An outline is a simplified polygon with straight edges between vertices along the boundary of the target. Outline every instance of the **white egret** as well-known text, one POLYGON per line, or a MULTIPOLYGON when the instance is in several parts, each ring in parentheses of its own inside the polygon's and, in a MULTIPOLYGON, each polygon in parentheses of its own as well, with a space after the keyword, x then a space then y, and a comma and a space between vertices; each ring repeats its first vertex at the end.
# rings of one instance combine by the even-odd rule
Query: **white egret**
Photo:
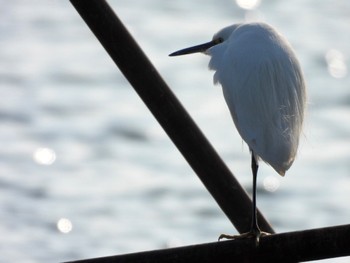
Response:
MULTIPOLYGON (((216 71, 214 75, 214 83, 221 83, 225 99, 236 127, 243 140, 247 143, 251 152, 251 165, 253 176, 253 204, 251 230, 239 237, 253 237, 259 242, 259 238, 263 234, 258 225, 256 213, 256 185, 258 166, 258 160, 261 159, 272 166, 282 177, 290 167, 296 155, 303 123, 306 100, 306 95, 304 79, 299 63, 288 41, 267 23, 244 23, 227 26, 214 35, 213 39, 209 42, 174 52, 169 56, 175 56, 201 52, 211 56, 209 68, 216 71)), ((238 237, 223 234, 218 238, 234 238, 238 237)))

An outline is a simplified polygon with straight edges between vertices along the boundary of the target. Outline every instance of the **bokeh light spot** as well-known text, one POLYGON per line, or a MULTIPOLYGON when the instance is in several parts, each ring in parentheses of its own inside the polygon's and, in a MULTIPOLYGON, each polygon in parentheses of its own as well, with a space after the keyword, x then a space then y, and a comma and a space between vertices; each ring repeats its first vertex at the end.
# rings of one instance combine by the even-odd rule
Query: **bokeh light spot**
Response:
POLYGON ((49 148, 40 148, 36 149, 33 155, 33 158, 36 163, 43 165, 50 165, 54 163, 56 159, 56 155, 55 151, 49 148))
POLYGON ((331 76, 335 78, 344 78, 347 74, 347 67, 345 61, 344 55, 339 51, 335 49, 330 49, 330 50, 326 52, 325 57, 327 64, 328 71, 331 76))
POLYGON ((274 192, 279 188, 280 184, 280 183, 279 179, 275 176, 267 176, 263 181, 264 188, 265 190, 270 192, 274 192))
POLYGON ((57 229, 62 233, 66 234, 72 231, 73 226, 71 221, 69 219, 65 218, 62 218, 58 220, 57 225, 57 229))
POLYGON ((236 0, 236 4, 241 8, 243 9, 250 10, 257 8, 260 4, 261 1, 259 0, 236 0))

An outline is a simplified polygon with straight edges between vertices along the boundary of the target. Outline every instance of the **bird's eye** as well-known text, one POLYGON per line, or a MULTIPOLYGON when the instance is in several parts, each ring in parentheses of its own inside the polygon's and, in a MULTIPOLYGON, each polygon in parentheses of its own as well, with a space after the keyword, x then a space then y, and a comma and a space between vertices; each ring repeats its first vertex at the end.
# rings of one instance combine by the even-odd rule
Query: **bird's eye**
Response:
POLYGON ((220 37, 218 38, 214 41, 218 44, 222 43, 224 41, 223 38, 220 37))

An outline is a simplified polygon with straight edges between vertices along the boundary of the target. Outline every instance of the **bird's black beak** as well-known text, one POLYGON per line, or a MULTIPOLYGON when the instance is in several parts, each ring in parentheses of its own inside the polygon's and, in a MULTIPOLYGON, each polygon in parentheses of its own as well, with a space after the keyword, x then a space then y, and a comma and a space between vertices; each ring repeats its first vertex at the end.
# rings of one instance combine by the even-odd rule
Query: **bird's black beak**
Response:
POLYGON ((176 56, 189 54, 196 53, 204 52, 211 47, 216 45, 222 43, 222 39, 215 39, 211 41, 206 43, 183 49, 179 50, 168 55, 171 56, 176 56))

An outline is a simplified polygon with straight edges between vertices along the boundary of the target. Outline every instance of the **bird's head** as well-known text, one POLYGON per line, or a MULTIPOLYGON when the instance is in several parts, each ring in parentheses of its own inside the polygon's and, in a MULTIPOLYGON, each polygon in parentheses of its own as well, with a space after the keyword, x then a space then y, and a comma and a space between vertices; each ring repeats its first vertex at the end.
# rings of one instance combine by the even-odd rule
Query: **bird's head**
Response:
POLYGON ((229 26, 222 29, 214 35, 211 41, 198 45, 183 49, 177 51, 170 54, 169 56, 176 56, 189 54, 196 53, 203 53, 207 54, 207 50, 214 46, 218 45, 228 40, 235 29, 241 25, 239 24, 236 24, 229 26))

